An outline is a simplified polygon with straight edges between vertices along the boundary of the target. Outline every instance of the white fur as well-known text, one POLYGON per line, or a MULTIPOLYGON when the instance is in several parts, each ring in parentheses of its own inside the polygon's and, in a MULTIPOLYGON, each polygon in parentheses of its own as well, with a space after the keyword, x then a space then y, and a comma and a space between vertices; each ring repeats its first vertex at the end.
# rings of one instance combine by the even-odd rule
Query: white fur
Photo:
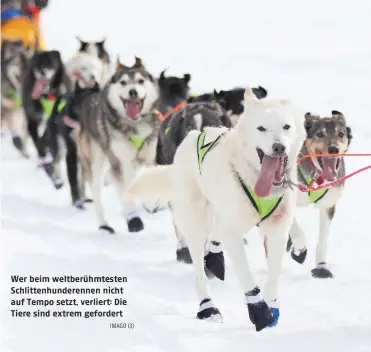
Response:
POLYGON ((196 129, 199 131, 201 131, 202 123, 203 122, 202 115, 200 113, 193 115, 194 122, 195 120, 196 129))
MULTIPOLYGON (((84 77, 86 81, 91 81, 93 76, 96 82, 98 82, 101 87, 104 85, 105 66, 103 62, 96 56, 91 56, 93 55, 83 52, 85 53, 78 53, 68 60, 65 65, 66 71, 70 78, 74 81, 77 79, 73 76, 76 73, 80 73, 84 77)), ((84 82, 80 81, 79 80, 79 84, 84 88, 84 82)))
MULTIPOLYGON (((330 232, 330 226, 332 222, 327 213, 327 209, 328 209, 336 205, 336 203, 342 196, 344 189, 342 188, 332 187, 329 190, 323 198, 314 204, 315 208, 319 209, 320 216, 319 227, 319 234, 317 243, 316 256, 315 260, 317 265, 323 262, 327 262, 327 250, 330 232)), ((290 236, 291 236, 294 248, 301 249, 306 246, 306 237, 304 231, 300 227, 296 219, 295 220, 290 230, 290 236)), ((298 206, 309 206, 309 199, 308 194, 299 192, 298 201, 298 206)))
POLYGON ((158 89, 156 83, 152 82, 148 79, 145 79, 139 72, 135 74, 134 80, 130 78, 127 74, 122 75, 122 76, 118 82, 109 85, 108 97, 112 105, 119 114, 124 117, 126 116, 126 112, 121 99, 127 100, 130 99, 129 91, 133 89, 137 91, 138 95, 138 99, 144 99, 144 100, 141 112, 141 116, 147 115, 152 109, 154 104, 158 98, 158 89), (124 85, 120 83, 124 81, 124 85))
MULTIPOLYGON (((197 292, 199 301, 210 297, 204 272, 204 245, 212 226, 216 231, 212 238, 223 243, 234 265, 244 293, 253 289, 256 285, 249 267, 243 245, 243 234, 251 229, 259 222, 260 218, 243 190, 231 168, 231 163, 248 186, 254 186, 260 172, 260 162, 255 148, 260 147, 268 154, 272 153, 272 144, 278 141, 285 144, 289 155, 288 166, 288 175, 295 183, 296 179, 296 158, 305 136, 301 113, 297 112, 288 102, 260 100, 256 98, 251 89, 247 89, 244 103, 246 108, 235 128, 228 131, 224 128, 206 128, 207 137, 213 139, 225 131, 226 133, 217 146, 207 154, 202 165, 201 175, 198 166, 196 145, 199 131, 191 131, 177 150, 173 165, 169 166, 154 167, 141 172, 127 190, 125 196, 129 199, 137 198, 167 201, 171 201, 175 225, 184 236, 191 252, 196 274, 197 292), (256 128, 261 125, 267 128, 268 134, 260 133, 256 128), (282 127, 286 124, 291 124, 291 130, 283 132, 282 127)), ((296 206, 296 191, 288 190, 276 212, 259 226, 268 233, 268 245, 270 253, 268 260, 269 275, 264 294, 266 301, 278 298, 278 282, 289 229, 293 220, 296 206)))

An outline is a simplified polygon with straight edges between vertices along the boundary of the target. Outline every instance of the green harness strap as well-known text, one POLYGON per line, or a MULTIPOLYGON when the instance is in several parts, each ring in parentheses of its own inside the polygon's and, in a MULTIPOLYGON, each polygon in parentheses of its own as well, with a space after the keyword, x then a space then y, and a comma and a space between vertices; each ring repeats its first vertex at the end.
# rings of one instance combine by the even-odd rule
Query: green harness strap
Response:
MULTIPOLYGON (((312 191, 308 192, 309 200, 309 204, 313 204, 317 202, 323 198, 329 190, 330 189, 319 189, 321 190, 312 191)), ((301 176, 305 181, 307 186, 311 185, 312 179, 309 175, 306 179, 304 176, 304 173, 302 168, 299 164, 298 169, 298 170, 301 176)))
POLYGON ((55 104, 58 102, 57 108, 57 112, 61 112, 61 110, 65 107, 67 103, 67 99, 63 98, 62 98, 59 100, 54 99, 52 100, 44 97, 40 97, 40 102, 43 108, 45 116, 45 119, 48 120, 52 115, 55 104))
MULTIPOLYGON (((261 218, 260 222, 268 218, 276 209, 282 200, 283 196, 280 197, 264 198, 257 197, 252 188, 247 187, 239 176, 238 176, 241 186, 256 210, 260 214, 261 218)), ((201 169, 202 163, 206 155, 212 148, 218 144, 222 135, 218 136, 214 141, 204 144, 206 132, 202 132, 199 136, 197 142, 197 147, 198 161, 200 172, 201 174, 201 169)))
POLYGON ((22 105, 22 99, 20 95, 16 93, 16 92, 13 88, 9 88, 8 91, 8 93, 11 97, 15 103, 17 107, 21 107, 22 105))
POLYGON ((142 147, 146 139, 146 138, 135 135, 133 135, 129 137, 129 139, 135 148, 138 150, 142 147))

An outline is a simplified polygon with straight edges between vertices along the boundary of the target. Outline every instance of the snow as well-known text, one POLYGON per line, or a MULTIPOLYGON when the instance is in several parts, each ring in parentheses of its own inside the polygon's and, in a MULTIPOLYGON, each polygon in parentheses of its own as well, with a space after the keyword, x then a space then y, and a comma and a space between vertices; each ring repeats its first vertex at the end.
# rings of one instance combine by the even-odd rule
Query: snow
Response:
MULTIPOLYGON (((196 321, 195 316, 198 309, 192 267, 175 261, 175 241, 171 224, 171 215, 166 211, 152 215, 142 212, 146 228, 139 234, 128 234, 117 196, 110 185, 103 190, 107 217, 118 233, 112 236, 97 232, 95 215, 91 204, 85 212, 71 208, 68 185, 57 192, 42 170, 36 168, 36 157, 24 161, 12 147, 9 136, 2 139, 1 169, 2 319, 3 351, 82 351, 126 352, 241 351, 331 351, 342 352, 371 351, 371 257, 369 253, 371 246, 370 170, 360 174, 347 182, 345 195, 338 203, 332 228, 329 249, 329 263, 336 276, 333 280, 315 280, 311 276, 318 230, 318 215, 316 210, 309 208, 298 210, 299 221, 308 236, 308 259, 301 267, 286 256, 281 283, 281 318, 277 327, 257 333, 249 320, 243 294, 228 260, 225 282, 211 280, 210 285, 213 299, 224 316, 224 324, 218 324, 196 321), (16 319, 10 317, 10 274, 26 275, 111 275, 128 276, 125 297, 128 301, 123 321, 135 323, 135 329, 109 329, 109 323, 114 319, 16 319)), ((168 66, 171 74, 192 73, 192 89, 197 93, 215 89, 226 89, 241 85, 261 85, 267 88, 270 97, 288 98, 305 111, 326 114, 335 109, 345 114, 355 136, 349 152, 371 153, 371 126, 369 122, 371 83, 370 0, 356 0, 352 2, 330 0, 305 2, 290 0, 213 2, 189 0, 183 4, 170 0, 124 2, 109 0, 103 2, 63 0, 53 1, 43 16, 43 25, 46 39, 51 48, 60 49, 65 60, 77 49, 76 34, 87 40, 107 36, 107 45, 114 59, 118 53, 123 63, 132 64, 135 55, 141 57, 155 76, 168 66)), ((263 287, 267 274, 263 248, 256 231, 248 234, 249 244, 246 250, 257 281, 263 287)), ((347 171, 351 172, 371 163, 371 158, 347 158, 347 171)))

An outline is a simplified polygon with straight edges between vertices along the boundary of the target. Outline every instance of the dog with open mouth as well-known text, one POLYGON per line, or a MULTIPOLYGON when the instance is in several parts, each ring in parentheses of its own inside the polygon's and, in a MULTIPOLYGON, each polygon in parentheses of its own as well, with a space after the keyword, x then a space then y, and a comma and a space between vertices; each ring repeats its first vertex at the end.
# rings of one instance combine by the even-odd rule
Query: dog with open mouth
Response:
POLYGON ((111 65, 111 58, 106 48, 106 39, 105 37, 100 40, 94 41, 88 41, 84 40, 77 36, 76 38, 79 44, 78 53, 70 59, 74 60, 80 58, 84 59, 85 56, 96 57, 100 62, 101 67, 100 70, 100 76, 95 80, 102 86, 106 84, 113 73, 111 65))
POLYGON ((277 324, 279 316, 278 286, 286 244, 290 227, 294 218, 297 200, 297 190, 286 187, 284 182, 285 178, 297 183, 296 159, 305 138, 305 132, 301 114, 289 101, 258 99, 250 88, 245 91, 244 112, 234 128, 208 127, 203 132, 191 130, 177 149, 173 164, 153 167, 141 171, 125 192, 124 197, 129 200, 140 199, 149 199, 171 202, 174 222, 187 241, 195 269, 199 307, 197 319, 221 321, 221 316, 208 291, 204 270, 204 248, 207 239, 222 242, 235 268, 244 293, 250 319, 257 331, 277 324), (264 298, 255 282, 247 261, 242 236, 258 224, 268 235, 268 279, 264 292, 264 298))
MULTIPOLYGON (((229 128, 235 125, 241 115, 244 111, 244 97, 245 89, 239 88, 235 88, 231 90, 222 90, 218 92, 216 90, 211 94, 205 94, 195 97, 188 98, 188 104, 181 109, 170 114, 162 124, 159 133, 156 151, 156 165, 167 165, 173 163, 176 150, 189 132, 192 130, 202 131, 205 127, 225 127, 229 128)), ((188 247, 184 238, 175 227, 177 242, 176 256, 177 260, 188 264, 192 263, 188 247)), ((259 86, 258 88, 251 88, 257 98, 260 99, 267 97, 267 92, 264 88, 259 86)), ((210 248, 222 254, 219 244, 214 241, 210 248)))
POLYGON ((22 88, 22 99, 24 112, 26 116, 28 127, 28 131, 36 148, 39 160, 40 166, 41 164, 57 190, 63 186, 63 182, 59 176, 53 173, 53 159, 48 149, 47 141, 40 137, 44 135, 48 119, 52 116, 55 110, 59 108, 60 99, 71 93, 72 89, 72 83, 65 70, 59 51, 52 50, 50 51, 36 51, 30 61, 27 74, 26 74, 22 88))
MULTIPOLYGON (((160 113, 164 114, 177 103, 188 98, 190 74, 186 74, 182 78, 166 77, 164 73, 157 79, 146 69, 141 59, 136 57, 134 66, 127 66, 117 60, 115 73, 101 91, 90 96, 84 102, 79 118, 80 126, 77 132, 76 139, 85 177, 92 187, 92 194, 100 229, 112 234, 115 230, 105 221, 101 199, 101 183, 106 171, 109 171, 108 177, 116 187, 121 201, 124 189, 133 178, 137 170, 142 164, 154 165, 158 130, 161 123, 156 111, 163 109, 160 113)), ((136 203, 122 201, 123 206, 129 232, 137 232, 143 229, 144 225, 137 211, 136 203)))
MULTIPOLYGON (((314 157, 303 159, 298 167, 298 178, 299 182, 307 186, 314 182, 320 184, 338 179, 345 175, 345 161, 343 157, 339 155, 347 152, 352 139, 352 130, 347 124, 345 117, 341 112, 335 110, 331 112, 331 117, 322 117, 308 113, 305 116, 305 126, 307 137, 301 150, 301 155, 312 154, 328 154, 328 156, 314 157)), ((344 181, 330 188, 314 191, 308 193, 300 193, 298 199, 298 206, 307 206, 313 204, 320 211, 320 223, 319 234, 316 251, 316 266, 312 271, 313 278, 333 278, 333 273, 329 268, 327 262, 327 251, 330 232, 330 227, 335 214, 336 203, 341 198, 344 188, 344 181)), ((295 218, 289 233, 290 237, 287 247, 288 252, 292 246, 291 254, 292 258, 297 262, 301 264, 305 261, 307 253, 305 235, 295 218)))
POLYGON ((11 134, 13 144, 23 157, 29 157, 26 148, 26 143, 28 135, 26 120, 22 108, 21 87, 27 71, 29 60, 32 55, 32 51, 24 45, 21 40, 3 40, 1 48, 1 120, 7 127, 11 134))

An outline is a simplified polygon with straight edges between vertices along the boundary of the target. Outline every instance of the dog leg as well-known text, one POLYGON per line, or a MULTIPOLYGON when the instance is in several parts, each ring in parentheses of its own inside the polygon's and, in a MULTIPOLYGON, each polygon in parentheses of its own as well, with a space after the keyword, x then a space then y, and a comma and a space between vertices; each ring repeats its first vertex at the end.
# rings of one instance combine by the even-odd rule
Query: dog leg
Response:
POLYGON ((305 260, 307 255, 306 238, 305 234, 300 227, 295 217, 289 232, 289 237, 288 242, 286 247, 286 251, 290 250, 289 244, 291 238, 292 244, 291 256, 298 264, 303 264, 305 260))
POLYGON ((123 183, 119 189, 118 187, 119 197, 122 202, 124 210, 124 214, 127 220, 128 232, 138 232, 144 229, 144 225, 142 221, 137 212, 137 207, 134 201, 123 201, 123 197, 124 191, 127 187, 134 179, 137 170, 134 164, 123 160, 123 183))
POLYGON ((92 191, 94 202, 95 209, 99 224, 99 229, 106 231, 111 234, 115 233, 114 229, 108 225, 104 218, 104 214, 101 196, 101 193, 103 185, 104 174, 103 170, 104 170, 105 155, 98 145, 94 145, 94 149, 92 153, 93 158, 92 163, 92 191))
POLYGON ((264 297, 266 301, 271 309, 273 316, 273 322, 268 327, 272 327, 277 325, 280 313, 279 308, 278 294, 279 282, 282 270, 282 264, 286 246, 291 222, 286 219, 281 224, 276 222, 271 223, 267 226, 268 254, 268 279, 265 286, 264 297))
POLYGON ((80 193, 78 177, 78 161, 76 145, 68 136, 65 138, 66 142, 67 151, 66 160, 68 179, 69 180, 72 203, 76 208, 80 209, 84 209, 84 200, 80 193))
MULTIPOLYGON (((243 237, 239 234, 233 235, 226 228, 223 232, 228 235, 223 238, 223 244, 227 252, 234 267, 241 286, 245 294, 245 298, 248 309, 251 322, 255 325, 256 331, 260 331, 273 322, 273 316, 271 311, 267 304, 261 296, 260 289, 255 283, 249 266, 244 247, 243 237)), ((217 227, 221 230, 220 226, 217 227)))
POLYGON ((316 250, 316 261, 317 265, 315 269, 312 270, 312 276, 316 278, 333 278, 332 272, 328 269, 326 261, 327 257, 327 251, 328 243, 330 232, 330 228, 335 212, 335 204, 332 208, 320 209, 320 230, 318 242, 316 250))
POLYGON ((208 292, 207 278, 205 274, 204 265, 204 257, 205 243, 207 239, 207 211, 206 213, 207 202, 202 196, 196 185, 191 182, 192 186, 184 188, 188 191, 183 191, 182 200, 176 200, 172 205, 174 224, 183 235, 187 242, 193 263, 193 266, 196 278, 196 289, 198 298, 200 303, 197 318, 203 320, 208 320, 221 322, 222 318, 221 314, 214 304, 208 292))
POLYGON ((24 115, 20 109, 15 109, 15 110, 11 112, 8 120, 9 122, 9 128, 12 135, 12 140, 13 144, 16 148, 25 158, 29 158, 29 156, 27 152, 26 153, 26 148, 25 144, 26 140, 24 136, 25 123, 25 119, 24 115))

